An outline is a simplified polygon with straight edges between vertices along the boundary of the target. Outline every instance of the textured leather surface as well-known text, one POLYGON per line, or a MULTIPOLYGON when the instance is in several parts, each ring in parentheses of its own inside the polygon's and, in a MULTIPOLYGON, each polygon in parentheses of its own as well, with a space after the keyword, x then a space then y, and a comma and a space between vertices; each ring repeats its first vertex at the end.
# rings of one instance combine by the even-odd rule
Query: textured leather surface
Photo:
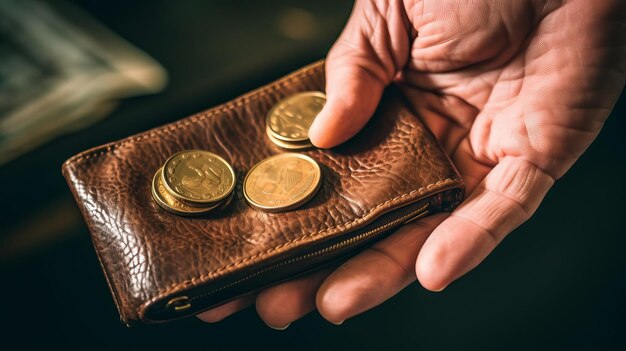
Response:
POLYGON ((380 216, 410 203, 438 195, 438 203, 430 212, 454 208, 462 198, 463 182, 438 143, 404 103, 398 91, 392 87, 387 90, 374 118, 357 137, 334 149, 304 151, 322 166, 324 179, 321 190, 310 203, 290 212, 271 214, 257 211, 247 205, 240 190, 243 178, 252 166, 266 157, 282 152, 268 140, 265 133, 265 117, 268 110, 283 97, 304 90, 324 90, 323 62, 318 62, 235 100, 173 123, 112 143, 86 151, 71 158, 63 165, 63 171, 92 235, 94 245, 123 321, 150 320, 145 314, 156 303, 208 284, 231 279, 244 270, 252 272, 263 264, 277 259, 293 250, 344 236, 370 223, 380 216), (170 154, 187 149, 205 149, 221 155, 234 166, 238 181, 233 203, 223 212, 200 218, 186 218, 173 215, 161 209, 151 198, 150 185, 152 176, 170 154))

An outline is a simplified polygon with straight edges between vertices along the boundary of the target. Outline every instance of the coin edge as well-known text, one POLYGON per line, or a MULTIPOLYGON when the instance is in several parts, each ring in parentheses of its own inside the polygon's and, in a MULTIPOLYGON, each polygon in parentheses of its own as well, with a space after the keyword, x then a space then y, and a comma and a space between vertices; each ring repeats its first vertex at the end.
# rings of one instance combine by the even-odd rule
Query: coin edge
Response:
POLYGON ((191 206, 185 203, 185 205, 198 209, 198 211, 190 212, 181 211, 176 209, 169 205, 166 201, 161 198, 157 183, 157 177, 162 176, 162 174, 164 167, 160 167, 157 171, 153 177, 151 184, 151 191, 153 199, 162 209, 170 213, 181 216, 188 217, 198 216, 206 214, 212 212, 223 204, 222 202, 216 204, 211 206, 205 207, 197 207, 191 206))
POLYGON ((309 140, 308 135, 303 138, 296 139, 285 137, 280 135, 271 128, 270 123, 270 117, 279 104, 284 101, 295 97, 301 95, 309 94, 313 93, 318 94, 322 94, 326 102, 327 100, 326 93, 322 91, 312 90, 310 91, 305 91, 299 92, 283 98, 277 102, 275 104, 268 112, 266 116, 266 129, 268 133, 272 133, 275 138, 287 142, 300 142, 309 140))

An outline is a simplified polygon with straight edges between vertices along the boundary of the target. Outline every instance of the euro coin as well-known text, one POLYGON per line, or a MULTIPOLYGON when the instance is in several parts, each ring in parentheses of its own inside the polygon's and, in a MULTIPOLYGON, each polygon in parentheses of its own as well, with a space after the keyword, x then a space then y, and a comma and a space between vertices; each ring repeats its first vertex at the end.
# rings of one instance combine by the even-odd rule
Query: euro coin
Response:
POLYGON ((194 206, 203 207, 210 206, 221 202, 231 194, 235 187, 236 179, 234 171, 230 164, 222 158, 208 151, 196 150, 187 150, 172 155, 165 163, 163 167, 163 183, 169 194, 181 202, 194 206))
POLYGON ((267 212, 278 212, 287 211, 299 207, 311 199, 321 186, 321 170, 316 161, 305 155, 293 153, 284 153, 267 158, 257 164, 249 171, 244 180, 243 191, 245 199, 253 208, 267 212))
POLYGON ((222 203, 206 207, 197 207, 188 205, 178 200, 170 194, 163 183, 163 179, 162 174, 163 168, 160 168, 154 175, 152 183, 152 192, 153 198, 158 205, 167 211, 176 215, 191 216, 205 214, 223 205, 222 203))
POLYGON ((269 112, 266 118, 266 127, 269 133, 276 139, 288 142, 300 142, 308 140, 308 131, 315 118, 322 109, 326 101, 326 96, 323 92, 315 91, 309 91, 292 95, 278 102, 269 112))

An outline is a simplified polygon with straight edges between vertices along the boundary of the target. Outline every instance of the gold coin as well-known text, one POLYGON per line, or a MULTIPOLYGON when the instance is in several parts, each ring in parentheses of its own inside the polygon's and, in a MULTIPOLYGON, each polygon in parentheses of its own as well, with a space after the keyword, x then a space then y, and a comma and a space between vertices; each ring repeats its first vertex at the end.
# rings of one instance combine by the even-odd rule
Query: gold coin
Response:
POLYGON ((300 150, 310 148, 314 147, 313 146, 313 144, 308 140, 303 141, 299 142, 288 142, 278 139, 275 138, 269 130, 268 129, 267 134, 269 139, 276 145, 282 148, 292 150, 300 150))
POLYGON ((267 130, 277 139, 289 142, 299 142, 308 140, 308 131, 314 119, 322 109, 326 101, 326 96, 323 92, 315 91, 309 91, 296 94, 288 97, 278 102, 269 112, 266 119, 267 130))
POLYGON ((167 211, 177 215, 190 216, 204 214, 209 212, 222 205, 221 203, 207 207, 199 207, 191 206, 181 202, 169 194, 163 183, 163 179, 162 174, 163 168, 160 168, 154 175, 152 183, 152 194, 155 201, 158 205, 167 211))
POLYGON ((199 150, 187 150, 173 155, 166 161, 163 167, 163 182, 165 187, 169 193, 180 201, 195 206, 208 206, 220 202, 228 196, 234 189, 236 181, 234 170, 226 160, 210 152, 199 150))
POLYGON ((270 157, 256 164, 247 174, 243 184, 243 193, 248 203, 255 208, 267 212, 278 212, 290 210, 300 206, 310 200, 317 192, 321 183, 321 170, 316 161, 305 155, 293 153, 286 153, 270 157))

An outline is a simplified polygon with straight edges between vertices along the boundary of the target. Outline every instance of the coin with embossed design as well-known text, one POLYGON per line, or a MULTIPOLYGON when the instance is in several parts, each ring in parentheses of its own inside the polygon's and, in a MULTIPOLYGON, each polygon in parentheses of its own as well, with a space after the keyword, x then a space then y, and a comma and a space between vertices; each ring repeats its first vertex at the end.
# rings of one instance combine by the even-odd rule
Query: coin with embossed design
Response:
POLYGON ((188 205, 176 199, 168 192, 163 183, 162 172, 164 168, 160 168, 154 175, 152 183, 152 194, 156 203, 165 210, 174 214, 185 216, 191 216, 204 214, 212 211, 221 206, 225 206, 229 202, 229 197, 222 203, 206 207, 197 207, 188 205))
POLYGON ((178 200, 189 205, 198 206, 208 206, 221 202, 231 194, 235 187, 236 179, 234 171, 230 164, 222 158, 210 152, 201 150, 187 150, 172 155, 165 163, 163 167, 163 183, 168 193, 178 200))
POLYGON ((269 112, 266 118, 266 126, 268 133, 276 139, 288 142, 300 142, 308 140, 308 132, 311 125, 316 116, 322 109, 326 101, 326 96, 323 92, 315 91, 308 91, 292 95, 278 102, 269 112))
POLYGON ((243 184, 244 197, 252 207, 267 212, 276 212, 287 211, 299 207, 311 199, 316 193, 320 187, 321 181, 321 170, 317 162, 310 157, 302 154, 290 153, 284 153, 267 158, 255 165, 247 174, 243 184))

